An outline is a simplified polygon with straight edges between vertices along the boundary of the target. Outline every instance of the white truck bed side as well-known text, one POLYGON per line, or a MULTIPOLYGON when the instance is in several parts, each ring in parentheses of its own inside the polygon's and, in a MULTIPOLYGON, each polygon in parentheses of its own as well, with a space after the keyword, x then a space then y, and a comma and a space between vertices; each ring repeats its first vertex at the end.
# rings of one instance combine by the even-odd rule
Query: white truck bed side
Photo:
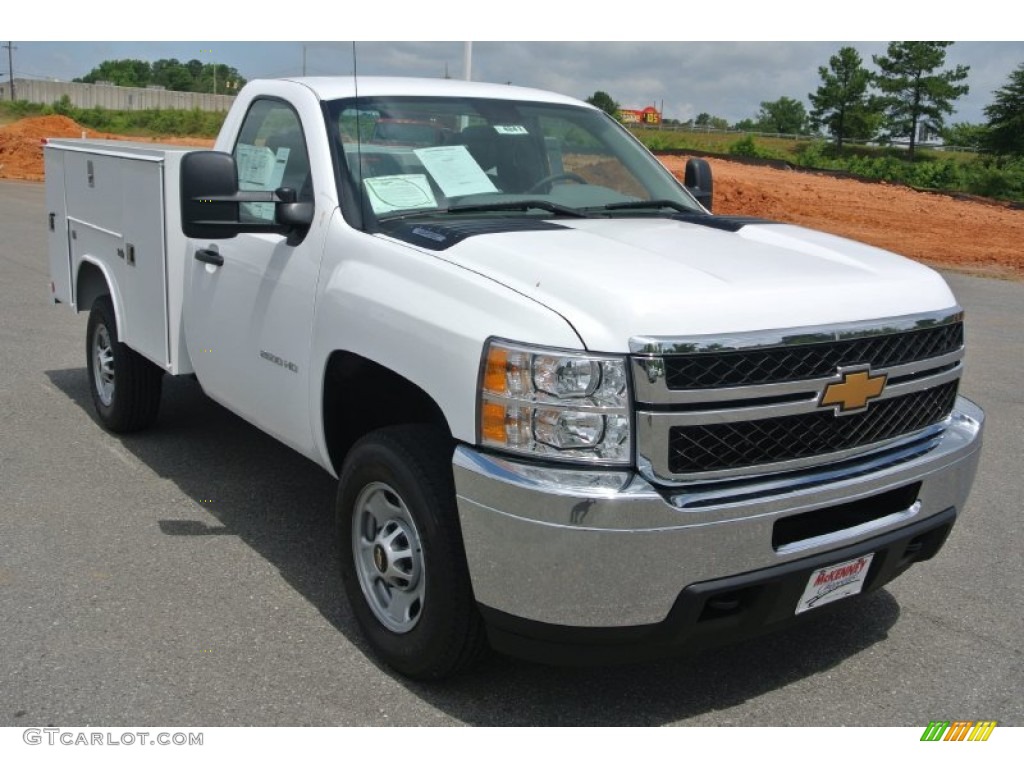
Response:
POLYGON ((183 336, 184 264, 187 244, 180 227, 178 198, 180 159, 190 148, 114 141, 50 139, 44 150, 46 177, 50 270, 54 285, 54 298, 82 312, 91 308, 78 305, 77 282, 82 263, 91 263, 100 269, 109 284, 122 341, 170 373, 181 374, 193 372, 183 336))

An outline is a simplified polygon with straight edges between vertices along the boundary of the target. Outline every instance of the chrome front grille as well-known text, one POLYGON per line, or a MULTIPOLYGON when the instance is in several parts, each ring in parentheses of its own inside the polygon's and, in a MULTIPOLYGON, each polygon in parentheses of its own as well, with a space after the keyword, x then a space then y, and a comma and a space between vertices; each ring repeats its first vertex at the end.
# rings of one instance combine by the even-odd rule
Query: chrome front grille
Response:
POLYGON ((701 389, 764 384, 831 376, 840 365, 869 364, 874 368, 885 368, 943 356, 960 349, 963 345, 963 323, 956 322, 948 325, 916 331, 837 341, 812 343, 765 349, 741 350, 711 354, 672 355, 665 358, 665 375, 667 387, 672 390, 701 389))
POLYGON ((764 333, 680 338, 641 338, 632 340, 634 390, 638 404, 636 424, 638 460, 641 471, 656 483, 677 484, 754 476, 812 467, 884 450, 897 450, 905 443, 941 429, 952 411, 962 370, 963 342, 962 314, 958 308, 943 313, 896 318, 827 328, 798 328, 764 333), (866 393, 850 383, 875 383, 866 393), (836 393, 842 393, 843 405, 833 407, 836 393))
POLYGON ((847 417, 836 417, 830 410, 759 420, 673 427, 669 429, 668 461, 669 471, 674 474, 701 472, 740 468, 826 455, 884 441, 923 429, 944 420, 952 410, 959 382, 954 380, 943 385, 884 401, 858 414, 847 417))

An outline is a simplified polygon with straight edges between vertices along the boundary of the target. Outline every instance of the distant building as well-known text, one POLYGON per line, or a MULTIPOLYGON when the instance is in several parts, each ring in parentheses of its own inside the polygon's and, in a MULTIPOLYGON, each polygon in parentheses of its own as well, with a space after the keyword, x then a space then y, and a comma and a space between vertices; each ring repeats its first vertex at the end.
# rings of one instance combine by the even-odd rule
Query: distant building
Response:
POLYGON ((938 131, 931 125, 922 122, 918 126, 918 131, 917 144, 920 146, 941 146, 945 143, 938 131))
POLYGON ((641 110, 619 109, 619 115, 620 121, 625 124, 636 124, 659 125, 662 121, 661 113, 654 106, 648 106, 641 110))
MULTIPOLYGON (((944 146, 944 140, 938 131, 932 126, 923 122, 918 123, 915 144, 918 147, 929 147, 940 148, 944 146)), ((889 144, 900 147, 909 147, 910 141, 908 137, 905 136, 901 137, 894 137, 889 140, 889 144)), ((868 142, 874 144, 878 142, 868 142)))

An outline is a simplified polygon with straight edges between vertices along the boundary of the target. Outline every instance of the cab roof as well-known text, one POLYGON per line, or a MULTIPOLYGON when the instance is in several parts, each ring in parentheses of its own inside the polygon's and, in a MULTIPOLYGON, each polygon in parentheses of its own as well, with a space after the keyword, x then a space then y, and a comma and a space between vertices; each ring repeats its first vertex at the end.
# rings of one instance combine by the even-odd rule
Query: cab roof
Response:
MULTIPOLYGON (((585 102, 555 93, 538 89, 452 79, 393 77, 358 77, 358 83, 350 76, 335 76, 331 77, 300 77, 279 79, 307 86, 322 101, 353 97, 357 95, 364 96, 424 96, 485 98, 565 104, 589 107, 585 102)), ((247 84, 246 88, 253 86, 258 87, 261 81, 255 80, 247 84)))

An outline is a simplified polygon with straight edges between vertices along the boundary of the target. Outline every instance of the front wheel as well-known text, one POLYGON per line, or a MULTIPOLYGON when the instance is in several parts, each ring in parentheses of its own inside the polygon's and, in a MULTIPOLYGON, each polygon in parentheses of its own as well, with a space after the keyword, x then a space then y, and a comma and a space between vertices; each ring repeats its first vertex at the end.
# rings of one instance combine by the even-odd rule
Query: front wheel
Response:
POLYGON ((471 666, 485 646, 483 626, 473 598, 457 514, 451 470, 452 441, 438 430, 424 424, 380 429, 364 437, 351 450, 342 469, 337 506, 337 526, 344 587, 356 619, 374 651, 392 668, 412 678, 437 680, 471 666))
POLYGON ((96 299, 91 309, 87 329, 86 349, 88 374, 91 394, 95 409, 101 423, 112 432, 123 433, 144 429, 154 422, 158 414, 162 388, 162 370, 120 341, 112 302, 109 296, 105 295, 96 299))

